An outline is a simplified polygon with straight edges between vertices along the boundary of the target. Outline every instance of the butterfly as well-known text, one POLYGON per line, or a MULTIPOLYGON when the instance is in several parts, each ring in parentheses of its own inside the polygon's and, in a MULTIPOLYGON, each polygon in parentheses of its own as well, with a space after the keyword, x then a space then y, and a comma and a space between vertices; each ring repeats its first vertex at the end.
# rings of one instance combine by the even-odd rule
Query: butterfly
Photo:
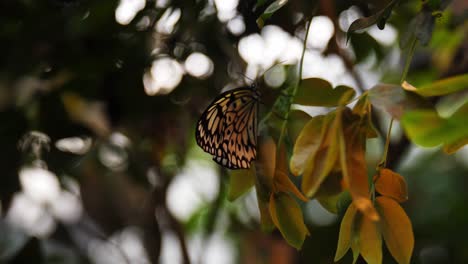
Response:
POLYGON ((257 132, 257 117, 259 105, 260 94, 254 83, 253 85, 236 88, 222 93, 214 99, 201 116, 197 124, 195 137, 198 145, 206 152, 213 155, 213 160, 219 164, 229 169, 245 169, 250 168, 251 162, 256 158, 257 132))

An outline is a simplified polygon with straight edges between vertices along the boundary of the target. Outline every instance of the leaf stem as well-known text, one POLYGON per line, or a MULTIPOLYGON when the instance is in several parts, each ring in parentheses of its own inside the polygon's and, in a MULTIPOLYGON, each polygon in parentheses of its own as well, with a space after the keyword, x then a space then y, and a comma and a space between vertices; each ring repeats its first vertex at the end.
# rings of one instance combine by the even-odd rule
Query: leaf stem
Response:
POLYGON ((404 68, 401 76, 400 83, 401 85, 406 79, 406 78, 413 56, 416 47, 417 41, 417 39, 414 35, 407 55, 405 62, 404 68))
MULTIPOLYGON (((371 193, 372 201, 375 201, 375 182, 379 178, 381 169, 386 167, 387 163, 387 158, 390 145, 390 138, 394 120, 395 119, 391 118, 387 132, 385 145, 383 154, 381 162, 378 164, 377 169, 377 174, 375 178, 373 180, 371 186, 371 193)), ((407 56, 405 60, 405 63, 400 80, 400 84, 402 84, 406 79, 409 69, 414 53, 417 43, 417 37, 413 36, 409 50, 407 56)))
POLYGON ((305 36, 303 42, 303 48, 299 64, 298 80, 295 82, 294 87, 291 94, 290 95, 289 100, 288 109, 285 114, 285 119, 282 123, 282 124, 279 137, 277 146, 279 147, 283 139, 286 128, 287 121, 289 117, 289 114, 291 109, 292 101, 297 92, 298 87, 302 80, 303 67, 306 48, 307 48, 307 41, 310 27, 313 17, 312 17, 306 26, 306 31, 305 36))
POLYGON ((379 165, 379 168, 385 167, 386 165, 387 160, 387 156, 389 148, 390 143, 391 133, 392 128, 394 119, 392 118, 390 121, 389 127, 387 132, 385 146, 383 156, 381 161, 379 165))
MULTIPOLYGON (((402 84, 406 79, 409 69, 414 53, 417 43, 417 38, 413 36, 411 43, 405 62, 404 68, 400 79, 400 84, 402 84)), ((387 133, 385 146, 383 156, 381 161, 379 164, 378 169, 385 167, 386 167, 387 159, 388 152, 390 143, 390 136, 394 119, 392 118, 390 121, 389 127, 387 133)))

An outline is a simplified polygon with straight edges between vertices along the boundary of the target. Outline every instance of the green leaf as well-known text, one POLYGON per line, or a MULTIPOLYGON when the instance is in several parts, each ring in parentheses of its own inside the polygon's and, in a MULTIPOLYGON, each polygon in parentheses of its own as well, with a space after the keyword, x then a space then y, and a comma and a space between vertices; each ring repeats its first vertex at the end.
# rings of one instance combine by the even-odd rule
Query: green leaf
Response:
POLYGON ((260 224, 262 231, 266 232, 270 232, 274 229, 275 225, 271 217, 271 215, 269 207, 269 200, 268 195, 262 187, 257 184, 256 187, 257 200, 259 208, 260 216, 260 224))
POLYGON ((452 154, 467 144, 468 144, 468 137, 467 137, 459 139, 444 145, 443 150, 444 152, 448 154, 452 154))
POLYGON ((381 44, 375 39, 367 33, 360 34, 354 34, 350 41, 354 52, 356 57, 356 63, 364 61, 369 55, 374 54, 376 55, 377 59, 382 59, 384 56, 384 50, 381 44))
POLYGON ((290 196, 284 193, 280 193, 271 196, 270 201, 270 211, 273 221, 280 231, 281 233, 288 243, 297 249, 301 248, 306 236, 310 234, 307 228, 304 223, 303 218, 302 212, 299 206, 295 200, 290 196))
POLYGON ((288 0, 276 0, 276 1, 269 5, 264 12, 264 14, 271 14, 277 11, 278 10, 288 2, 288 0))
POLYGON ((407 30, 403 35, 400 41, 400 46, 403 48, 407 48, 415 37, 422 45, 427 45, 431 39, 434 26, 435 19, 432 15, 432 12, 428 10, 423 10, 415 16, 410 22, 407 30))
POLYGON ((435 18, 430 11, 421 11, 423 12, 419 13, 415 19, 417 19, 417 25, 415 29, 416 29, 414 33, 416 37, 419 41, 424 46, 428 44, 432 36, 433 28, 434 30, 435 18))
POLYGON ((229 175, 229 184, 228 195, 227 197, 229 201, 233 201, 242 195, 252 187, 255 183, 255 168, 253 165, 250 169, 244 170, 232 170, 229 175))
POLYGON ((291 142, 295 142, 296 140, 307 123, 312 117, 308 114, 304 112, 301 110, 293 109, 290 113, 288 119, 288 124, 287 128, 288 130, 288 134, 291 140, 291 142))
POLYGON ((462 74, 464 75, 459 75, 452 77, 440 80, 427 85, 421 86, 417 88, 405 82, 402 86, 405 89, 423 96, 439 96, 449 94, 460 91, 468 89, 468 74, 462 74))
POLYGON ((454 93, 443 97, 437 102, 436 107, 437 111, 441 117, 447 118, 449 117, 458 110, 462 106, 468 102, 468 90, 466 90, 466 91, 454 93))
POLYGON ((301 131, 295 143, 292 156, 290 160, 290 170, 293 175, 298 176, 302 174, 310 157, 315 155, 321 143, 323 135, 325 134, 326 128, 325 116, 320 115, 312 118, 310 120, 304 127, 301 131))
POLYGON ((337 195, 330 196, 318 197, 316 198, 317 200, 320 204, 323 207, 328 211, 331 213, 336 214, 338 214, 338 211, 337 204, 340 199, 340 194, 335 194, 337 195))
POLYGON ((328 81, 318 78, 303 79, 299 86, 296 94, 294 98, 294 103, 303 105, 316 106, 333 107, 337 106, 341 104, 347 104, 354 97, 355 93, 354 89, 347 86, 337 86, 334 90, 328 81))
POLYGON ((422 146, 427 147, 433 147, 438 145, 442 143, 444 139, 445 135, 444 126, 444 120, 438 116, 438 114, 434 111, 425 111, 421 110, 419 111, 413 111, 406 113, 401 122, 409 138, 415 143, 422 146))
POLYGON ((344 187, 342 183, 342 175, 340 171, 332 171, 326 178, 322 183, 320 187, 315 196, 315 197, 323 207, 334 214, 338 214, 338 210, 337 205, 338 202, 341 198, 342 192, 344 191, 344 187))
POLYGON ((338 158, 339 147, 337 137, 338 130, 341 128, 341 111, 337 111, 336 115, 333 113, 328 114, 327 118, 335 118, 331 121, 331 125, 327 127, 327 131, 321 141, 320 145, 314 154, 309 156, 305 164, 306 164, 303 174, 302 185, 302 189, 306 196, 311 197, 315 195, 321 184, 333 169, 338 158))
POLYGON ((348 29, 347 34, 347 39, 348 41, 350 37, 350 33, 369 27, 377 23, 378 21, 378 25, 379 29, 383 29, 385 25, 386 20, 388 19, 394 6, 399 0, 393 0, 383 9, 379 11, 373 15, 368 17, 360 18, 356 20, 352 23, 348 29))
MULTIPOLYGON (((271 16, 288 2, 288 0, 276 0, 268 6, 262 14, 257 20, 256 22, 259 28, 262 28, 264 25, 266 20, 270 18, 271 16)), ((258 7, 258 2, 257 5, 258 7)))
POLYGON ((348 189, 340 194, 336 205, 337 209, 339 215, 343 215, 348 207, 352 204, 352 199, 348 189))
POLYGON ((410 111, 404 115, 401 121, 404 129, 410 139, 417 144, 426 147, 433 147, 442 144, 455 145, 460 147, 461 143, 466 142, 468 135, 468 122, 466 122, 466 117, 468 114, 468 102, 450 117, 446 119, 441 118, 435 111, 423 110, 410 111))

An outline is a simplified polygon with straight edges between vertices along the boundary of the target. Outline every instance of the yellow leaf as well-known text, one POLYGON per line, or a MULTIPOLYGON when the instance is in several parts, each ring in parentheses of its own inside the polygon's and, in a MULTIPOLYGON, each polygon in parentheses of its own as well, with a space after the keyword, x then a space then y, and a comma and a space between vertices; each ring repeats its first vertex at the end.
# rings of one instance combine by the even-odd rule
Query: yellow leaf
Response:
POLYGON ((243 170, 232 170, 229 175, 229 180, 228 201, 232 201, 236 199, 242 195, 252 187, 255 183, 255 168, 254 164, 249 169, 243 170))
POLYGON ((360 253, 367 263, 373 264, 377 264, 382 263, 382 239, 380 231, 378 228, 377 223, 366 217, 362 217, 360 226, 359 231, 359 249, 360 253))
POLYGON ((356 104, 353 109, 353 114, 359 115, 361 120, 360 122, 362 127, 366 132, 366 137, 369 138, 374 138, 378 136, 377 132, 372 123, 371 116, 371 104, 369 100, 367 95, 365 95, 360 98, 356 104))
POLYGON ((270 196, 269 202, 269 206, 268 206, 272 222, 273 222, 275 226, 279 228, 279 221, 277 216, 276 207, 275 195, 272 193, 270 196))
POLYGON ((443 150, 444 152, 448 154, 452 154, 467 144, 468 144, 468 137, 464 138, 462 138, 453 142, 445 144, 444 143, 443 150))
POLYGON ((261 137, 259 140, 259 151, 256 164, 256 174, 260 182, 265 185, 271 190, 273 183, 274 174, 276 165, 276 144, 272 138, 268 136, 266 137, 261 137))
POLYGON ((298 176, 302 174, 306 165, 306 163, 310 158, 315 155, 319 147, 326 130, 326 126, 324 124, 325 117, 321 115, 312 118, 304 127, 301 131, 295 143, 292 156, 290 160, 290 170, 293 175, 298 176))
POLYGON ((350 248, 353 237, 354 230, 354 222, 357 210, 354 204, 350 204, 342 220, 340 227, 338 242, 337 249, 334 259, 335 262, 342 258, 350 248))
POLYGON ((291 140, 291 142, 295 142, 297 139, 300 133, 303 129, 305 125, 306 124, 311 120, 311 116, 308 114, 298 109, 293 109, 290 113, 288 119, 288 124, 287 128, 288 130, 288 134, 291 140))
POLYGON ((283 193, 277 193, 279 194, 272 195, 270 199, 270 205, 269 205, 271 216, 273 221, 280 231, 283 236, 289 244, 298 249, 301 248, 306 236, 309 235, 309 232, 303 221, 302 211, 295 200, 287 194, 283 193))
POLYGON ((281 192, 294 194, 295 196, 304 201, 308 200, 297 188, 291 180, 288 175, 289 175, 287 163, 286 150, 283 143, 278 150, 276 164, 274 180, 274 192, 281 192))
POLYGON ((282 192, 294 194, 295 196, 305 202, 309 200, 304 196, 297 188, 288 176, 282 172, 277 172, 275 178, 275 183, 279 192, 282 192))
POLYGON ((339 130, 341 121, 340 115, 340 111, 337 111, 336 117, 334 113, 327 115, 326 119, 335 117, 329 128, 327 130, 315 155, 311 155, 307 160, 303 175, 302 184, 302 190, 308 197, 312 197, 317 191, 324 180, 334 167, 338 157, 339 146, 337 140, 337 131, 339 130))
POLYGON ((381 230, 388 249, 391 254, 399 264, 409 264, 414 246, 414 237, 411 222, 407 215, 398 203, 392 199, 384 196, 376 197, 376 206, 381 216, 381 230))
POLYGON ((281 144, 280 142, 280 146, 277 148, 275 169, 275 173, 281 172, 287 175, 288 173, 289 175, 289 170, 288 166, 287 159, 285 144, 281 144))
POLYGON ((353 262, 351 263, 355 264, 356 263, 358 258, 360 254, 359 243, 359 237, 356 235, 355 237, 354 235, 351 241, 351 247, 353 254, 353 262))
POLYGON ((274 221, 271 217, 271 214, 269 208, 269 203, 268 198, 264 199, 263 195, 260 194, 258 188, 256 188, 257 194, 257 200, 259 208, 260 214, 260 219, 261 229, 265 232, 269 232, 273 230, 275 226, 274 221))
POLYGON ((377 221, 379 217, 372 203, 369 198, 369 188, 367 176, 367 168, 365 158, 365 134, 361 133, 358 126, 357 128, 352 124, 346 127, 344 133, 342 128, 337 129, 340 152, 340 162, 344 180, 349 189, 349 191, 353 199, 353 202, 362 213, 374 221, 377 221))
POLYGON ((383 195, 394 199, 400 203, 404 202, 408 199, 408 195, 407 186, 405 181, 403 177, 397 173, 396 173, 389 169, 385 168, 380 170, 379 176, 376 176, 375 188, 377 192, 383 195))

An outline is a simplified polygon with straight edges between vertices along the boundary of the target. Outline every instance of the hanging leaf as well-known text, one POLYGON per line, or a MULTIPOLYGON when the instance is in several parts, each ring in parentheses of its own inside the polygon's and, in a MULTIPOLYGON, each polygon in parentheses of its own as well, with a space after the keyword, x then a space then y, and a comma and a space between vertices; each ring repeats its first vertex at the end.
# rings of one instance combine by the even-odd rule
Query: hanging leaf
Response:
POLYGON ((301 248, 306 236, 310 234, 307 228, 304 223, 303 218, 302 212, 296 201, 291 197, 284 193, 279 193, 270 196, 270 211, 273 221, 280 231, 281 233, 288 243, 297 249, 301 248))
POLYGON ((353 262, 351 263, 355 264, 356 263, 358 258, 360 254, 359 243, 359 238, 356 234, 351 241, 351 247, 353 254, 353 262))
POLYGON ((255 186, 260 214, 261 226, 262 230, 266 231, 270 231, 274 229, 274 225, 272 221, 271 216, 269 209, 269 201, 273 186, 273 182, 276 158, 276 145, 272 138, 268 136, 259 136, 259 142, 257 162, 255 164, 256 177, 255 186))
POLYGON ((407 186, 406 182, 402 176, 398 174, 387 168, 380 169, 379 176, 376 176, 375 186, 375 190, 379 193, 384 196, 390 197, 400 203, 407 201, 408 197, 408 193, 407 186))
POLYGON ((381 231, 386 244, 391 254, 399 264, 409 264, 410 262, 414 246, 414 237, 411 223, 408 217, 404 211, 396 201, 390 198, 384 196, 376 197, 376 207, 381 217, 381 231))
POLYGON ((274 174, 276 165, 276 144, 272 138, 272 137, 267 136, 259 138, 259 150, 256 165, 256 174, 260 181, 268 186, 269 190, 271 190, 273 183, 274 174))
POLYGON ((432 33, 434 28, 435 17, 432 15, 432 11, 424 9, 414 17, 410 22, 405 32, 400 40, 400 46, 404 49, 410 46, 410 42, 411 43, 417 39, 423 45, 427 45, 432 37, 432 33))
POLYGON ((468 144, 468 137, 466 137, 461 139, 460 139, 444 145, 443 150, 444 152, 448 154, 452 154, 454 153, 467 144, 468 144))
POLYGON ((360 211, 366 216, 375 221, 378 220, 378 215, 369 198, 369 184, 367 176, 367 167, 365 159, 365 135, 356 123, 349 124, 343 124, 344 127, 338 129, 338 135, 339 149, 340 163, 344 180, 353 199, 353 202, 360 211))
POLYGON ((265 200, 265 198, 263 194, 258 191, 262 188, 258 188, 258 184, 256 187, 257 196, 257 200, 259 208, 260 216, 260 223, 262 231, 267 232, 274 230, 275 226, 274 221, 272 220, 270 211, 269 206, 269 200, 267 196, 265 200))
POLYGON ((350 204, 342 220, 340 227, 337 249, 335 254, 334 261, 336 262, 342 258, 350 248, 353 237, 355 232, 354 227, 354 221, 357 211, 357 210, 354 204, 350 204))
POLYGON ((350 194, 348 190, 344 190, 339 196, 336 206, 337 206, 338 214, 343 216, 346 210, 352 203, 352 199, 350 194))
POLYGON ((332 213, 338 214, 338 201, 340 200, 342 192, 344 191, 344 185, 342 177, 341 171, 332 171, 323 182, 320 187, 315 196, 319 203, 326 209, 332 213))
POLYGON ((315 155, 320 146, 322 139, 325 134, 327 125, 325 125, 329 122, 329 118, 325 118, 325 116, 321 115, 311 118, 310 120, 304 127, 300 133, 295 143, 292 156, 290 160, 290 169, 292 174, 296 176, 302 175, 308 161, 311 157, 315 155))
POLYGON ((287 128, 288 130, 288 134, 291 140, 291 142, 296 142, 297 139, 299 135, 307 123, 311 120, 311 116, 308 114, 300 110, 294 109, 290 112, 288 119, 288 124, 287 128))
POLYGON ((373 124, 372 125, 371 112, 371 104, 367 95, 363 95, 358 101, 352 110, 353 114, 359 115, 361 118, 360 125, 366 132, 366 137, 369 138, 374 138, 378 136, 378 134, 373 124))
POLYGON ((399 0, 393 0, 383 9, 379 11, 373 15, 368 17, 360 18, 354 21, 350 26, 347 31, 347 40, 349 40, 351 33, 352 33, 358 30, 364 29, 378 23, 379 30, 380 29, 384 29, 385 24, 388 18, 390 17, 392 9, 399 0))
POLYGON ((289 173, 287 161, 286 150, 283 143, 278 150, 277 155, 275 172, 274 181, 274 193, 280 192, 289 193, 294 195, 305 202, 308 200, 297 188, 295 184, 291 180, 289 177, 289 173))
POLYGON ((242 195, 252 187, 255 183, 255 164, 251 168, 246 170, 232 170, 229 175, 229 184, 228 195, 227 197, 229 201, 233 201, 242 195))
POLYGON ((420 86, 418 89, 405 81, 402 85, 403 88, 408 91, 414 92, 422 96, 438 96, 445 95, 468 89, 468 74, 456 75, 458 76, 451 77, 436 81, 426 85, 420 86))
POLYGON ((353 36, 350 40, 351 45, 353 50, 355 54, 355 63, 360 63, 365 61, 370 56, 376 55, 374 56, 380 60, 384 58, 385 54, 385 48, 373 37, 367 32, 360 34, 353 34, 353 36))
POLYGON ((339 148, 337 138, 337 133, 341 126, 341 111, 337 111, 337 113, 331 113, 327 115, 326 119, 334 118, 323 137, 319 147, 315 153, 315 155, 310 155, 306 161, 302 181, 302 190, 308 197, 312 197, 317 191, 321 184, 329 173, 331 172, 338 158, 338 152, 339 148))
POLYGON ((416 94, 403 90, 399 85, 383 84, 378 84, 371 88, 368 93, 370 102, 372 103, 372 105, 389 113, 392 117, 396 119, 400 119, 404 112, 414 109, 430 109, 432 108, 431 104, 426 101, 421 97, 416 94))
MULTIPOLYGON (((267 7, 260 17, 256 21, 259 28, 262 28, 264 25, 266 20, 270 18, 271 16, 288 2, 288 0, 276 0, 267 7)), ((257 5, 258 7, 258 2, 257 5)))
POLYGON ((355 95, 355 90, 349 87, 341 85, 334 88, 331 85, 328 81, 318 78, 311 78, 302 80, 297 90, 297 92, 294 98, 294 103, 303 105, 314 106, 334 107, 343 104, 347 104, 355 95))
POLYGON ((382 263, 382 237, 380 231, 376 222, 366 217, 362 217, 360 226, 359 231, 359 249, 360 253, 367 263, 377 264, 382 263))

